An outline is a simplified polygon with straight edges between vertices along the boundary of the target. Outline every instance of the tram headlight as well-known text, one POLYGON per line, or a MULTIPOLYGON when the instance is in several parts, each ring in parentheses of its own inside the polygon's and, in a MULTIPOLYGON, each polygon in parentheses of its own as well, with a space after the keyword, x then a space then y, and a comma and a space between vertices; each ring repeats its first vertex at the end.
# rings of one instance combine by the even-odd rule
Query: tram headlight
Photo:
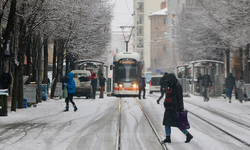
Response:
POLYGON ((118 84, 118 85, 121 89, 123 86, 123 84, 118 84))
POLYGON ((132 84, 133 88, 137 88, 137 84, 133 84, 133 86, 132 84))

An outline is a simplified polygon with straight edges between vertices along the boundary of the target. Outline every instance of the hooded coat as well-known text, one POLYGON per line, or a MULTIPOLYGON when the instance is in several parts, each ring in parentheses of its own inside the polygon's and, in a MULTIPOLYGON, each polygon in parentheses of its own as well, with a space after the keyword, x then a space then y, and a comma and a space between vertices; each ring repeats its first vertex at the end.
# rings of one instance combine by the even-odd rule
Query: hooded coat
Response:
POLYGON ((75 93, 76 88, 75 87, 75 83, 74 78, 73 80, 74 74, 71 72, 66 75, 69 77, 67 81, 67 89, 68 93, 75 93))
POLYGON ((164 102, 165 112, 164 111, 163 125, 168 126, 179 127, 177 117, 176 112, 180 112, 184 110, 183 99, 182 87, 178 81, 175 75, 173 74, 167 74, 165 77, 165 81, 167 82, 167 86, 172 88, 172 102, 171 104, 164 102), (171 105, 170 107, 167 105, 171 105))
POLYGON ((166 85, 165 78, 168 73, 165 73, 164 75, 160 80, 161 91, 164 91, 166 90, 166 85), (164 87, 164 90, 163 89, 164 87))

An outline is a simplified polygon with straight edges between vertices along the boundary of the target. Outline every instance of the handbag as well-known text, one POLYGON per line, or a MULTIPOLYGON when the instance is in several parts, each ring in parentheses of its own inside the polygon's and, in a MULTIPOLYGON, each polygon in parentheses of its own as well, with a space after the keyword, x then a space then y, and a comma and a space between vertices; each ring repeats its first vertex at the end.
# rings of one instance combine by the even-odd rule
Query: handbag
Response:
POLYGON ((181 112, 176 112, 177 117, 178 121, 179 127, 181 130, 188 129, 190 128, 190 125, 187 118, 188 111, 186 110, 185 110, 181 112))
POLYGON ((68 96, 67 88, 68 87, 64 86, 63 93, 63 98, 67 98, 68 96))

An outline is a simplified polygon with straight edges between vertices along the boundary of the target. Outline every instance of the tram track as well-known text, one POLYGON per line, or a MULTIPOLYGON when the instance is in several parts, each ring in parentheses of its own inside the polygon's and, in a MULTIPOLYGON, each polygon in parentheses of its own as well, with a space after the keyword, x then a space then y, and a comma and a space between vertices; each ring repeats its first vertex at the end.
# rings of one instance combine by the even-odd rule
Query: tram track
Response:
POLYGON ((250 129, 250 125, 248 125, 244 123, 240 122, 228 117, 225 115, 223 115, 220 113, 215 112, 208 109, 199 105, 185 101, 187 103, 195 106, 203 109, 218 116, 222 117, 233 122, 246 128, 250 129))
MULTIPOLYGON (((249 147, 250 147, 250 143, 247 142, 241 139, 232 133, 229 132, 231 131, 226 131, 226 129, 222 129, 222 127, 220 127, 214 123, 213 123, 207 119, 206 119, 203 117, 202 117, 191 111, 190 111, 187 109, 189 112, 191 114, 203 121, 207 123, 217 129, 229 136, 240 142, 245 145, 249 147)), ((242 125, 241 126, 248 130, 249 129, 249 125, 247 125, 238 121, 234 120, 230 118, 220 114, 212 111, 204 107, 188 102, 185 102, 195 106, 205 110, 211 113, 221 117, 234 123, 238 125, 242 125)))
MULTIPOLYGON (((158 133, 157 132, 152 122, 148 116, 146 112, 143 108, 139 101, 135 98, 136 103, 137 103, 146 119, 149 124, 150 127, 154 133, 159 143, 163 149, 164 150, 168 150, 167 146, 165 145, 167 144, 162 144, 160 143, 162 140, 158 133)), ((122 135, 121 130, 121 117, 122 101, 120 97, 119 100, 119 110, 118 119, 117 130, 117 134, 116 149, 114 150, 120 150, 121 148, 121 133, 122 135)))

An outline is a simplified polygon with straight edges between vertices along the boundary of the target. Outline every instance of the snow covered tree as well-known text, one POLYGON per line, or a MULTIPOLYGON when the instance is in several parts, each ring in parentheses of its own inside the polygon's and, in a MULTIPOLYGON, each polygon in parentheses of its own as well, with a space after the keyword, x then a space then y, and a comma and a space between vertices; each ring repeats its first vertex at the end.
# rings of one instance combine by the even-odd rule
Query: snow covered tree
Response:
POLYGON ((250 37, 249 33, 250 31, 249 25, 250 21, 249 12, 250 14, 250 4, 248 0, 212 0, 208 1, 204 0, 190 0, 182 9, 178 15, 178 31, 177 29, 178 40, 176 40, 176 44, 179 51, 181 55, 182 60, 189 61, 197 59, 205 59, 222 60, 225 53, 229 57, 229 53, 245 47, 249 43, 250 37))

